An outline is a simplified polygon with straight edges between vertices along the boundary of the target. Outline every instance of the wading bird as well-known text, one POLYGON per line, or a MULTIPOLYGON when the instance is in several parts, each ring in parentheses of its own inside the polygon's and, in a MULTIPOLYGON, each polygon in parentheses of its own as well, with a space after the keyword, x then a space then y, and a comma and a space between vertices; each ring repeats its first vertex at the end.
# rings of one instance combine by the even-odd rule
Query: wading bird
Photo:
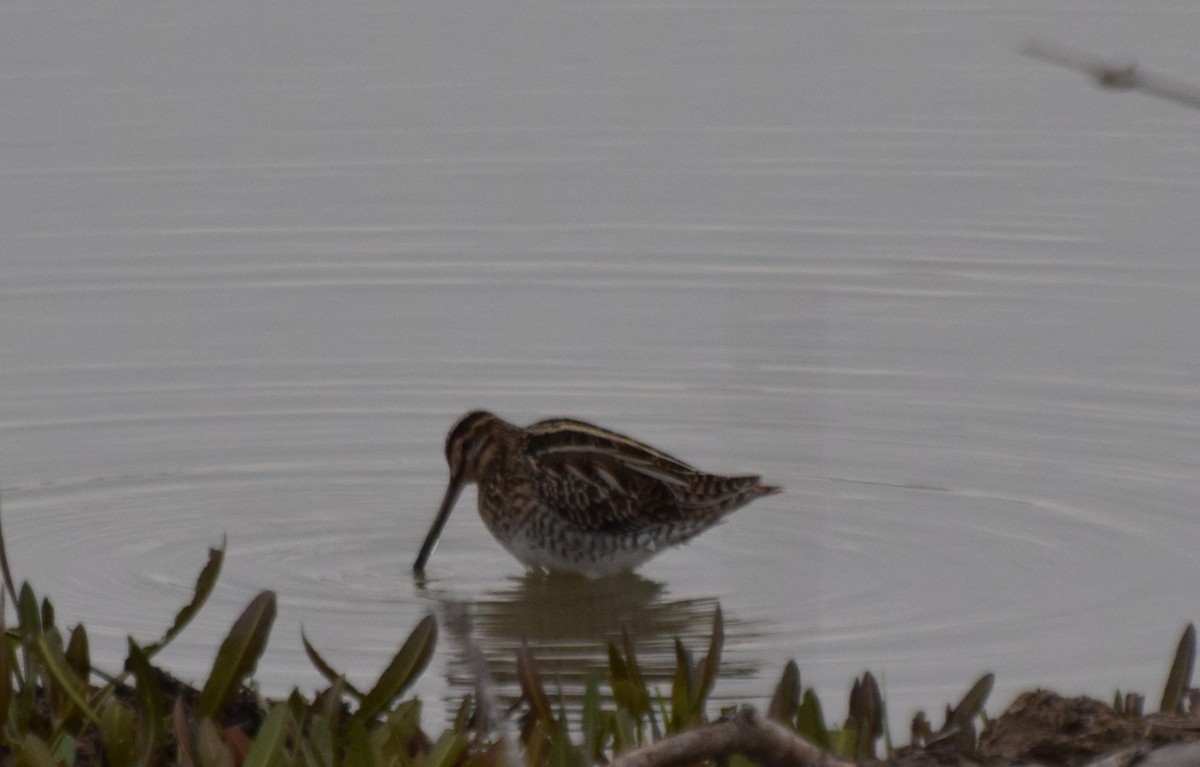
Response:
POLYGON ((599 577, 634 569, 660 551, 685 542, 717 523, 727 514, 761 496, 781 492, 781 488, 763 484, 758 475, 725 476, 706 473, 643 443, 585 422, 568 419, 547 420, 522 428, 482 410, 466 414, 450 431, 444 448, 451 475, 445 496, 413 567, 414 572, 421 573, 465 484, 478 484, 478 509, 485 524, 497 541, 527 567, 599 577))

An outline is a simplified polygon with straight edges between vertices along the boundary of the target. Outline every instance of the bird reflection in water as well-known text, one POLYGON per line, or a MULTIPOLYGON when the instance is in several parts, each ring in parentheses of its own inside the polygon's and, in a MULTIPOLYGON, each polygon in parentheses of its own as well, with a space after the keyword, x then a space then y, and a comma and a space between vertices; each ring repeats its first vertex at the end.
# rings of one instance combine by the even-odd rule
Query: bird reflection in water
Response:
MULTIPOLYGON (((449 691, 448 710, 453 710, 464 694, 473 692, 478 674, 462 641, 475 642, 502 697, 511 701, 520 695, 515 673, 515 660, 523 641, 530 647, 549 690, 561 693, 568 707, 580 702, 589 676, 608 679, 608 642, 622 646, 622 631, 629 633, 644 679, 651 688, 658 687, 667 695, 676 664, 674 640, 679 639, 696 659, 707 652, 719 603, 715 597, 672 598, 664 585, 631 572, 596 580, 568 575, 532 572, 504 580, 498 587, 466 601, 460 595, 440 594, 425 583, 425 592, 432 601, 460 605, 470 614, 470 640, 460 637, 442 645, 450 654, 447 660, 449 691)), ((726 614, 723 619, 727 648, 722 657, 722 680, 754 677, 758 670, 753 659, 730 650, 758 635, 753 625, 726 614)))

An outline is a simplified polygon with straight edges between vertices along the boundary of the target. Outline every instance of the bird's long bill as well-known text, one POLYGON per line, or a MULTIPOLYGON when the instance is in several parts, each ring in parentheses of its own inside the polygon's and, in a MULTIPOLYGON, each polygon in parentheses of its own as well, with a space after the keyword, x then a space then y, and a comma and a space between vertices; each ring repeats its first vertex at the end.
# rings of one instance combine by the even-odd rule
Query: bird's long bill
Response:
POLYGON ((432 526, 424 541, 413 567, 413 573, 422 573, 426 563, 435 548, 443 528, 446 523, 463 487, 463 483, 459 477, 451 476, 445 495, 432 526))

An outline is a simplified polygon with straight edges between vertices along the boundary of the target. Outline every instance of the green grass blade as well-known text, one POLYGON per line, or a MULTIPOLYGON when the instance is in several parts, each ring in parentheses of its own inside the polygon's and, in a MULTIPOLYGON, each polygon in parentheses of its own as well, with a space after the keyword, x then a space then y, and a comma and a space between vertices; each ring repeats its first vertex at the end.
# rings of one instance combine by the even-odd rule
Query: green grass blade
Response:
POLYGON ((872 751, 869 756, 873 758, 873 742, 882 732, 881 712, 882 700, 878 685, 873 675, 869 672, 865 672, 861 680, 855 680, 851 691, 848 709, 847 729, 854 729, 858 733, 854 755, 858 759, 869 758, 863 755, 863 742, 870 742, 872 751))
POLYGON ((588 763, 598 763, 603 746, 601 726, 599 685, 595 673, 591 672, 588 677, 585 689, 581 718, 581 725, 584 755, 588 763))
POLYGON ((189 603, 179 610, 173 622, 162 638, 144 648, 148 657, 152 657, 169 644, 190 622, 206 602, 214 587, 223 563, 227 540, 223 537, 220 548, 210 548, 208 561, 199 574, 193 592, 193 596, 189 603))
POLYGON ((671 695, 671 717, 669 734, 675 734, 680 732, 686 727, 690 717, 693 692, 695 688, 695 683, 693 679, 693 664, 691 656, 678 637, 674 642, 676 665, 673 676, 671 695))
MULTIPOLYGON (((159 752, 166 739, 165 727, 163 717, 163 699, 157 675, 151 666, 148 657, 132 638, 127 638, 128 650, 127 665, 135 677, 138 708, 140 715, 138 765, 153 764, 159 757, 159 752)), ((183 742, 180 747, 185 755, 187 743, 183 742)))
POLYGON ((425 767, 452 767, 458 763, 466 749, 468 744, 466 736, 460 732, 447 731, 436 742, 428 756, 425 767))
POLYGON ((12 576, 7 553, 6 539, 3 532, 2 520, 0 520, 0 573, 3 577, 4 586, 14 605, 19 603, 18 595, 16 590, 15 581, 12 576))
POLYGON ((284 748, 290 730, 294 724, 290 709, 286 703, 276 703, 261 725, 247 753, 243 767, 278 767, 286 761, 287 755, 284 748))
POLYGON ((50 748, 46 743, 31 733, 27 733, 20 741, 20 748, 16 755, 14 764, 18 767, 61 767, 54 757, 50 748))
POLYGON ((810 742, 826 750, 830 750, 832 745, 830 735, 825 723, 820 702, 814 691, 811 688, 805 691, 797 715, 797 732, 810 742))
POLYGON ((14 684, 13 674, 15 667, 15 658, 8 639, 6 621, 6 605, 5 592, 0 589, 0 728, 8 721, 8 715, 14 695, 13 683, 14 684))
POLYGON ((328 716, 316 713, 309 721, 306 739, 301 741, 301 755, 307 754, 312 758, 308 760, 322 767, 334 767, 336 747, 333 735, 333 728, 330 724, 328 716))
POLYGON ((789 660, 785 667, 768 708, 767 717, 789 726, 794 724, 797 712, 800 704, 801 684, 799 669, 794 660, 789 660))
MULTIPOLYGON (((592 763, 590 759, 586 759, 579 749, 572 742, 568 730, 567 722, 564 714, 560 719, 558 728, 552 732, 548 756, 547 767, 583 767, 592 763)), ((448 764, 442 767, 450 767, 448 764)))
POLYGON ((109 701, 102 711, 100 729, 102 746, 107 763, 111 767, 134 767, 137 761, 135 720, 131 711, 118 701, 109 701))
POLYGON ((633 678, 628 665, 615 644, 609 642, 608 647, 608 653, 610 677, 610 685, 615 703, 635 717, 639 717, 643 714, 645 689, 637 685, 633 678))
POLYGON ((453 730, 465 732, 470 726, 472 716, 475 708, 474 701, 474 696, 468 693, 463 697, 453 720, 453 730))
POLYGON ((364 697, 355 718, 363 724, 371 721, 384 710, 418 678, 432 656, 437 636, 437 622, 431 614, 425 617, 417 626, 394 657, 373 687, 364 697))
POLYGON ((544 722, 551 727, 554 723, 553 713, 532 653, 527 644, 523 642, 517 658, 516 675, 524 697, 532 712, 538 720, 544 722))
POLYGON ((22 584, 17 603, 17 611, 19 622, 19 633, 26 647, 31 647, 34 638, 42 634, 41 614, 36 597, 30 585, 26 582, 22 584))
POLYGON ((39 635, 35 641, 35 646, 44 666, 62 693, 66 695, 73 705, 80 710, 87 719, 97 726, 100 724, 100 717, 91 707, 82 695, 84 684, 71 670, 60 649, 52 646, 45 635, 39 635))
POLYGON ((700 664, 700 675, 691 700, 690 720, 694 722, 698 721, 703 717, 705 705, 717 678, 725 638, 722 612, 718 604, 715 611, 711 638, 708 653, 702 660, 700 664))
POLYGON ((638 661, 633 642, 628 630, 622 629, 622 644, 631 681, 644 695, 646 708, 649 708, 649 696, 647 692, 647 686, 638 661))
POLYGON ((30 585, 26 581, 21 588, 16 605, 19 624, 17 631, 21 644, 24 678, 21 690, 21 709, 32 711, 34 694, 38 683, 38 669, 34 645, 37 637, 42 635, 41 616, 36 597, 30 585))
POLYGON ((626 656, 631 682, 639 699, 639 717, 642 713, 647 717, 651 727, 651 734, 656 740, 662 736, 652 703, 650 693, 643 674, 637 657, 632 639, 627 629, 622 629, 622 641, 626 656))
POLYGON ((621 708, 611 713, 611 729, 613 733, 613 752, 614 756, 638 745, 637 738, 636 723, 628 709, 621 708))
POLYGON ((81 679, 87 681, 91 675, 90 655, 88 637, 83 624, 77 624, 71 633, 65 655, 66 662, 73 672, 81 679))
POLYGON ((52 604, 48 598, 43 598, 40 609, 41 613, 41 622, 43 634, 55 628, 55 612, 52 604))
POLYGON ((221 736, 220 730, 214 721, 210 719, 203 719, 199 722, 195 744, 198 760, 201 767, 234 767, 233 755, 221 736))
POLYGON ((244 679, 252 674, 265 647, 276 615, 276 594, 272 591, 264 591, 255 597, 235 622, 230 632, 219 649, 211 672, 196 703, 196 715, 202 719, 212 718, 231 699, 244 679))
POLYGON ((359 701, 363 700, 364 694, 346 680, 345 676, 333 669, 331 665, 324 659, 306 637, 303 626, 301 626, 301 637, 303 646, 310 661, 322 676, 332 685, 341 684, 346 692, 359 701))
POLYGON ((344 767, 375 767, 375 760, 368 732, 364 724, 360 721, 352 719, 349 723, 346 734, 347 748, 343 763, 344 767))
POLYGON ((71 766, 74 765, 76 754, 77 742, 75 738, 69 734, 63 733, 56 738, 52 745, 52 754, 58 764, 71 766))

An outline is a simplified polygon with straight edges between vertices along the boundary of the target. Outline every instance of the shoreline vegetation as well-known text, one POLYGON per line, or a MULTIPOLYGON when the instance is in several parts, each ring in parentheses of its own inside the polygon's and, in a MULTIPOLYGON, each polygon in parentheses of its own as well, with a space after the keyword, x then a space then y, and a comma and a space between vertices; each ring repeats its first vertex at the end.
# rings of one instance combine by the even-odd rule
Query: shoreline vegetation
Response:
POLYGON ((435 737, 422 729, 420 700, 404 696, 432 658, 440 627, 432 615, 420 621, 370 689, 358 689, 328 663, 302 633, 303 648, 328 685, 310 698, 295 690, 285 699, 269 700, 258 694, 252 675, 267 643, 276 613, 276 594, 265 590, 251 600, 220 645, 209 676, 199 689, 181 682, 152 662, 186 627, 211 594, 224 561, 225 543, 211 550, 192 594, 160 639, 143 647, 130 637, 124 670, 113 676, 91 666, 86 627, 59 627, 51 601, 13 579, 0 529, 0 635, 0 763, 36 767, 193 765, 197 767, 328 767, 382 765, 405 767, 542 767, 672 767, 705 763, 729 767, 876 764, 913 765, 1092 765, 1096 767, 1200 764, 1200 691, 1190 687, 1197 642, 1192 624, 1182 634, 1156 714, 1145 714, 1142 695, 1115 693, 1112 702, 1062 697, 1044 689, 1023 693, 995 720, 983 711, 994 682, 990 673, 973 684, 937 727, 920 711, 909 725, 910 744, 894 747, 884 701, 871 672, 852 682, 847 717, 840 727, 827 724, 816 692, 802 686, 799 666, 788 660, 765 713, 743 705, 712 711, 707 698, 719 676, 725 628, 717 607, 708 644, 699 656, 676 639, 676 666, 668 687, 647 684, 628 633, 608 645, 608 674, 589 677, 580 710, 570 712, 544 685, 533 652, 524 645, 513 661, 521 695, 501 705, 465 615, 446 613, 447 628, 466 648, 477 676, 475 693, 463 698, 448 729, 435 737), (8 625, 8 604, 15 605, 16 625, 8 625))

